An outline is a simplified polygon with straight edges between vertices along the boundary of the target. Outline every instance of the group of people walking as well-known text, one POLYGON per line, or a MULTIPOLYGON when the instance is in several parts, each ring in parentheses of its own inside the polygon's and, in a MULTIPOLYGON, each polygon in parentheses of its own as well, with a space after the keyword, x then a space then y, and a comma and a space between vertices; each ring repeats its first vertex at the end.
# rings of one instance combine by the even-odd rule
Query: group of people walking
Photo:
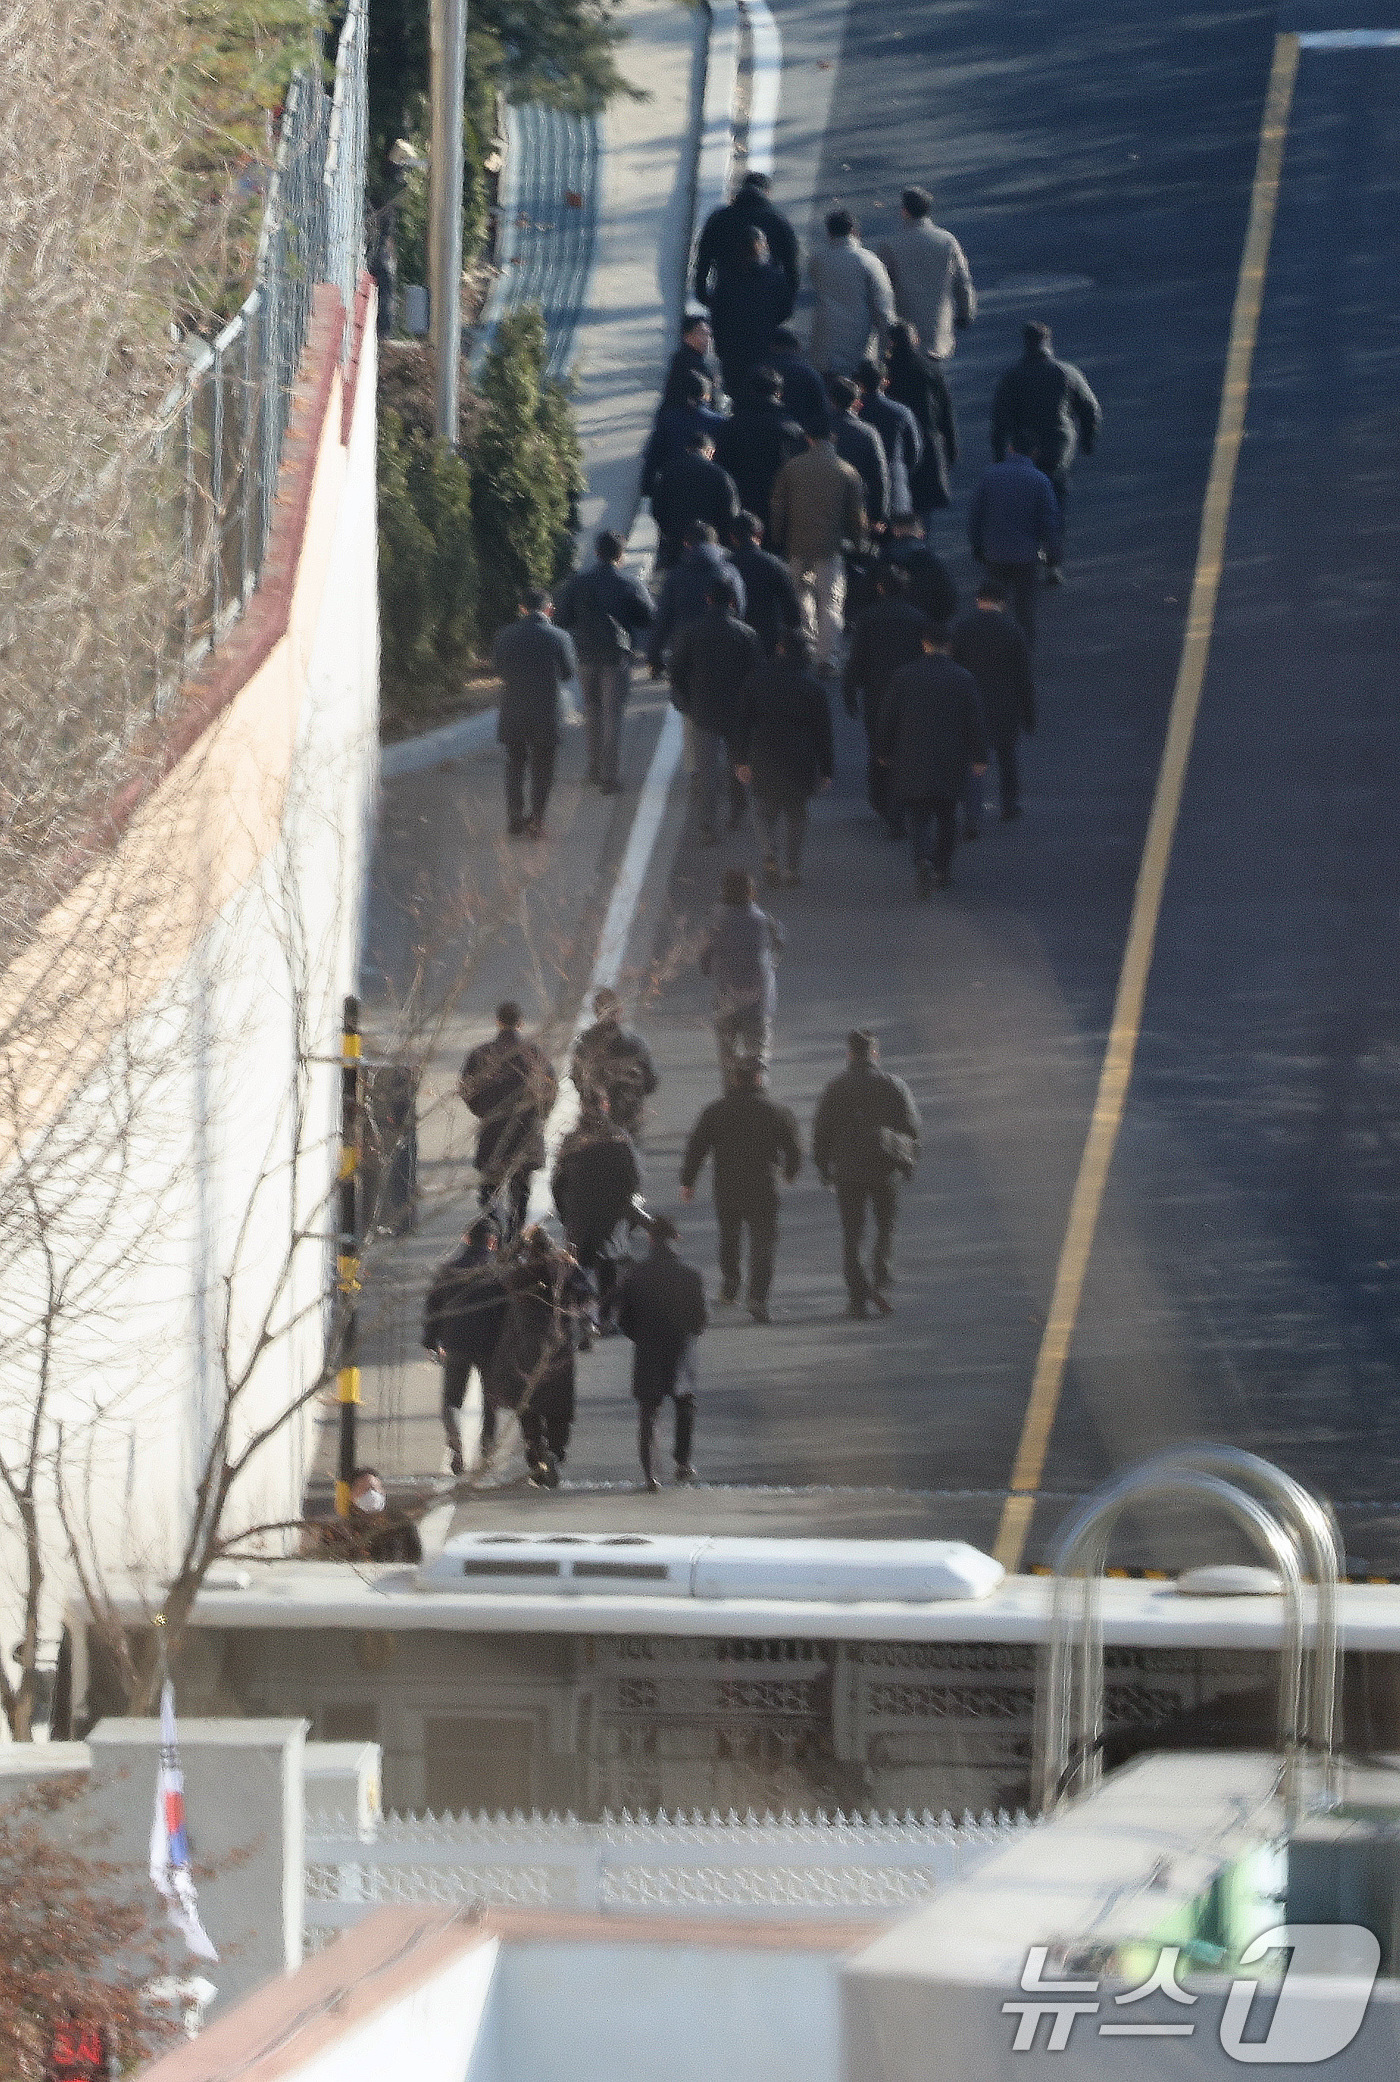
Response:
MULTIPOLYGON (((536 592, 496 642, 509 833, 543 834, 565 685, 577 681, 585 710, 588 780, 607 795, 619 789, 622 724, 634 669, 644 659, 684 718, 699 838, 710 845, 757 814, 769 887, 800 885, 809 806, 836 772, 831 690, 865 726, 867 800, 890 838, 908 838, 920 897, 949 883, 957 843, 980 832, 986 770, 995 761, 1001 819, 1021 815, 1019 740, 1037 724, 1033 655, 1038 587, 1061 582, 1069 469, 1096 440, 1101 410, 1082 372, 1055 356, 1048 326, 1027 323, 1020 357, 998 382, 991 414, 992 461, 971 493, 967 539, 981 570, 974 602, 960 614, 956 582, 930 536, 949 502, 959 440, 945 366, 978 308, 968 260, 919 187, 904 190, 897 229, 871 249, 848 209, 833 209, 806 268, 815 301, 809 353, 789 324, 803 277, 797 238, 756 173, 702 229, 688 315, 641 464, 660 543, 653 589, 624 570, 621 537, 600 533, 594 562, 550 597, 536 592)), ((443 1361, 443 1417, 454 1472, 467 1465, 459 1415, 473 1369, 483 1381, 482 1453, 491 1454, 501 1410, 518 1413, 532 1481, 556 1485, 574 1424, 574 1355, 601 1334, 631 1337, 642 1480, 654 1489, 657 1411, 672 1399, 676 1479, 694 1477, 695 1344, 708 1322, 704 1280, 680 1255, 676 1223, 646 1206, 639 1141, 657 1070, 612 992, 601 992, 568 1066, 580 1107, 549 1177, 563 1244, 527 1218, 559 1079, 513 1003, 498 1008, 496 1035, 467 1055, 460 1094, 476 1119, 480 1213, 430 1291, 423 1340, 443 1361), (650 1239, 640 1260, 627 1240, 639 1229, 650 1239)), ((729 868, 698 956, 710 983, 721 1093, 702 1109, 685 1144, 678 1189, 687 1203, 709 1162, 719 1236, 718 1303, 768 1323, 782 1192, 805 1162, 798 1121, 767 1089, 783 928, 759 903, 752 875, 729 868)), ((888 1314, 899 1182, 917 1163, 921 1120, 908 1086, 881 1069, 875 1033, 857 1027, 811 1121, 810 1160, 838 1202, 849 1315, 888 1314)))

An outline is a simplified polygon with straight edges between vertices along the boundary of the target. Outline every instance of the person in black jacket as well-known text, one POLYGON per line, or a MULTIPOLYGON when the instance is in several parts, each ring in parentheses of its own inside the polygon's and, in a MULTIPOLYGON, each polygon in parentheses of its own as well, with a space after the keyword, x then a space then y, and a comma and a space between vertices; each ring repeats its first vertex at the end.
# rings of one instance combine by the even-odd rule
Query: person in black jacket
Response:
POLYGON ((858 416, 855 409, 860 393, 855 381, 835 374, 827 378, 827 391, 831 414, 831 428, 837 454, 857 470, 862 480, 868 529, 872 535, 882 534, 889 521, 891 510, 891 483, 886 453, 878 431, 858 416))
POLYGON ((947 508, 951 501, 950 477, 959 452, 951 396, 940 364, 920 347, 917 333, 907 321, 898 320, 891 324, 887 362, 889 397, 909 408, 919 427, 924 450, 910 482, 910 503, 929 533, 935 512, 947 508))
POLYGON ((852 623, 842 681, 844 702, 850 717, 862 716, 867 740, 867 799, 884 824, 891 840, 903 837, 903 814, 890 796, 889 769, 880 763, 878 748, 878 724, 883 697, 894 672, 923 655, 923 639, 931 623, 909 598, 909 573, 900 563, 880 562, 874 572, 875 599, 852 623))
MULTIPOLYGON (((1020 732, 1034 733, 1036 718, 1034 677, 1030 650, 1020 626, 1006 610, 1007 591, 999 581, 987 577, 978 586, 975 607, 953 624, 951 654, 955 662, 970 672, 978 685, 987 735, 997 760, 1002 821, 1011 821, 1021 815, 1017 743, 1020 732)), ((975 783, 975 798, 980 806, 981 782, 975 783)))
POLYGON ((966 788, 968 770, 985 773, 987 753, 977 684, 970 674, 951 661, 947 625, 931 628, 924 638, 925 657, 899 668, 890 681, 879 714, 878 739, 881 761, 891 769, 891 797, 905 809, 919 896, 926 896, 932 886, 948 887, 957 835, 956 810, 966 788))
POLYGON ((693 724, 695 759, 695 786, 702 841, 715 844, 721 776, 728 775, 731 831, 743 822, 748 797, 734 770, 742 716, 742 690, 749 675, 762 658, 762 647, 753 629, 739 619, 730 587, 722 579, 709 587, 704 615, 683 627, 671 650, 670 669, 673 705, 693 724))
POLYGON ((696 372, 707 380, 713 405, 718 409, 723 404, 721 371, 713 349, 713 337, 707 313, 701 311, 688 313, 682 323, 680 344, 673 354, 668 367, 661 402, 663 407, 683 406, 687 401, 687 377, 696 372))
POLYGON ((774 658, 753 671, 744 687, 737 777, 752 787, 760 822, 767 836, 766 876, 771 885, 799 886, 809 801, 830 784, 834 773, 834 744, 827 692, 808 670, 810 653, 801 630, 783 630, 774 658), (780 827, 786 823, 786 865, 780 869, 778 854, 780 827))
POLYGON ((796 333, 790 327, 782 326, 775 333, 764 364, 772 367, 782 383, 782 393, 785 409, 802 428, 805 435, 818 440, 826 438, 829 432, 829 411, 822 377, 804 355, 796 333))
POLYGON ((744 396, 715 437, 715 459, 732 477, 746 510, 759 514, 766 531, 769 499, 775 478, 784 463, 805 450, 804 432, 782 403, 782 381, 773 369, 762 364, 750 371, 744 396))
POLYGON ((789 222, 770 201, 771 180, 760 172, 747 173, 732 202, 713 211, 704 224, 697 248, 694 281, 696 300, 710 308, 716 288, 725 275, 740 265, 746 233, 755 226, 762 232, 773 261, 785 276, 789 292, 788 310, 793 307, 800 285, 800 259, 797 239, 789 222))
POLYGON ((904 1081, 878 1069, 878 1038, 867 1030, 853 1030, 847 1037, 847 1068, 828 1084, 819 1102, 813 1125, 813 1161, 822 1182, 836 1191, 843 1233, 843 1270, 849 1295, 848 1315, 864 1318, 872 1302, 882 1315, 893 1311, 886 1292, 891 1277, 890 1256, 897 1209, 897 1180, 913 1168, 921 1122, 913 1097, 904 1081), (875 1237, 871 1269, 867 1275, 861 1256, 867 1205, 874 1215, 875 1237))
POLYGON ((802 605, 787 562, 762 547, 764 524, 755 513, 740 513, 733 535, 732 561, 743 582, 747 603, 744 617, 757 634, 766 654, 771 657, 783 632, 802 628, 802 605))
POLYGON ((748 1310, 755 1323, 766 1323, 778 1232, 779 1199, 776 1173, 791 1183, 800 1171, 802 1156, 796 1123, 790 1111, 771 1100, 763 1090, 764 1074, 760 1063, 746 1057, 736 1064, 730 1089, 701 1112, 689 1136, 681 1172, 681 1199, 693 1200, 695 1182, 707 1156, 713 1154, 715 1207, 718 1226, 722 1301, 728 1305, 737 1299, 741 1281, 741 1257, 744 1225, 749 1231, 748 1310))
POLYGON ((531 1173, 545 1162, 543 1128, 557 1096, 557 1078, 541 1046, 521 1036, 522 1011, 518 1003, 507 1000, 496 1008, 497 1034, 468 1053, 459 1080, 459 1094, 480 1123, 474 1160, 479 1176, 478 1197, 483 1208, 505 1194, 502 1227, 507 1241, 523 1227, 529 1198, 531 1173))
POLYGON ((942 558, 925 541, 920 521, 912 512, 896 512, 882 551, 883 560, 904 570, 907 574, 910 600, 933 623, 950 621, 957 608, 958 588, 942 558))
POLYGON ((621 1000, 613 989, 601 986, 593 996, 594 1023, 580 1034, 574 1046, 569 1073, 585 1108, 594 1093, 606 1098, 610 1118, 635 1140, 643 1125, 645 1101, 656 1089, 658 1080, 651 1054, 641 1035, 623 1025, 621 1000))
POLYGON ((707 377, 692 369, 683 376, 684 401, 678 405, 660 403, 642 457, 640 481, 640 495, 649 499, 665 465, 683 452, 691 435, 697 432, 704 433, 716 444, 729 421, 713 407, 711 386, 707 377))
POLYGON ((754 224, 743 231, 738 242, 738 263, 720 273, 711 301, 711 317, 726 390, 733 399, 743 394, 750 371, 765 359, 777 328, 788 318, 793 306, 793 294, 785 274, 770 258, 767 242, 761 229, 754 224))
POLYGON ((466 1230, 461 1247, 436 1271, 425 1302, 422 1343, 443 1364, 442 1417, 453 1475, 461 1476, 465 1471, 460 1414, 472 1371, 476 1369, 483 1383, 481 1458, 488 1458, 495 1441, 495 1410, 485 1398, 484 1383, 504 1319, 507 1296, 498 1267, 499 1228, 492 1216, 482 1215, 466 1230))
POLYGON ((639 1220, 634 1204, 642 1190, 642 1175, 635 1148, 626 1132, 610 1119, 606 1098, 595 1090, 583 1108, 578 1125, 563 1139, 551 1178, 552 1193, 568 1244, 581 1269, 592 1277, 598 1297, 598 1323, 604 1333, 611 1328, 611 1308, 618 1275, 614 1247, 618 1230, 625 1220, 630 1230, 639 1220))
POLYGON ((652 1493, 660 1487, 653 1470, 654 1428, 661 1405, 668 1396, 673 1399, 675 1480, 679 1484, 696 1478, 691 1456, 696 1409, 695 1342, 708 1322, 702 1275, 678 1257, 676 1225, 664 1214, 649 1218, 651 1248, 648 1257, 628 1271, 618 1291, 617 1326, 633 1343, 632 1392, 638 1406, 638 1447, 645 1488, 652 1493))
POLYGON ((685 532, 681 560, 665 575, 647 648, 647 661, 655 678, 663 672, 671 647, 686 624, 704 615, 707 593, 714 583, 726 583, 741 615, 745 612, 746 597, 744 585, 727 551, 719 545, 716 530, 705 522, 692 522, 685 532))
POLYGON ((652 598, 641 580, 621 569, 625 546, 622 536, 608 529, 597 535, 595 567, 573 575, 561 589, 555 608, 555 624, 570 634, 577 654, 587 742, 587 779, 609 795, 619 791, 619 750, 622 720, 631 685, 631 668, 635 639, 651 627, 654 617, 652 598))
POLYGON ((669 570, 680 558, 687 529, 698 521, 714 528, 718 536, 726 536, 741 506, 733 480, 713 459, 713 443, 706 432, 698 430, 690 435, 681 454, 669 460, 659 474, 651 496, 651 508, 661 538, 656 561, 658 569, 669 570))
POLYGON ((552 787, 559 732, 559 697, 561 688, 578 674, 577 658, 569 635, 551 626, 552 607, 547 592, 535 588, 528 592, 516 622, 502 629, 494 641, 492 663, 502 682, 496 735, 507 753, 505 782, 509 833, 514 836, 542 837, 548 800, 552 787), (527 765, 530 777, 530 813, 525 815, 524 784, 527 765))
POLYGON ((1070 470, 1077 452, 1092 453, 1102 420, 1100 404, 1080 369, 1055 358, 1050 326, 1034 321, 1023 326, 1023 355, 1000 379, 994 397, 990 436, 995 460, 1004 460, 1013 438, 1020 430, 1030 434, 1030 458, 1051 481, 1060 509, 1061 547, 1047 567, 1047 581, 1060 582, 1063 533, 1070 470))
POLYGON ((576 1341, 588 1320, 592 1297, 591 1283, 568 1252, 553 1243, 547 1232, 536 1224, 525 1232, 501 1269, 508 1297, 502 1329, 487 1372, 486 1393, 494 1408, 514 1410, 519 1417, 530 1481, 535 1487, 556 1488, 571 1435, 576 1401, 576 1341))

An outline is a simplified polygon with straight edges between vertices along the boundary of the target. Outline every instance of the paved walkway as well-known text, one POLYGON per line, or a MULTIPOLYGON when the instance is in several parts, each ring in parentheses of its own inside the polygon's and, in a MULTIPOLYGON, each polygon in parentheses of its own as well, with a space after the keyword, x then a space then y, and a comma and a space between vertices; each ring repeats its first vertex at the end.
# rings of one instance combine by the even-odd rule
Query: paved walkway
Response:
MULTIPOLYGON (((491 717, 477 717, 387 753, 369 898, 362 990, 368 1054, 407 1051, 425 1061, 420 1097, 420 1220, 417 1232, 374 1253, 362 1306, 360 1455, 392 1478, 434 1476, 445 1467, 438 1411, 438 1369, 419 1345, 422 1296, 433 1268, 452 1247, 475 1204, 470 1190, 473 1125, 454 1093, 462 1056, 493 1029, 492 1007, 515 996, 550 1047, 563 1050, 593 965, 598 941, 667 706, 663 690, 640 679, 626 720, 622 794, 608 799, 582 784, 583 734, 577 723, 564 732, 547 842, 531 846, 505 839, 501 773, 491 717)), ((704 15, 667 0, 630 0, 623 70, 649 92, 646 102, 619 101, 603 119, 602 206, 587 308, 576 335, 576 407, 590 484, 582 515, 587 534, 604 523, 629 531, 636 508, 638 463, 672 344, 689 246, 695 151, 693 116, 704 77, 704 15)), ((336 1416, 328 1407, 320 1418, 312 1486, 324 1485, 334 1467, 336 1416)), ((633 945, 649 948, 658 924, 645 890, 634 921, 633 945)), ((663 828, 656 863, 662 895, 675 840, 674 817, 663 828)), ((624 983, 646 996, 654 981, 624 964, 624 983)))

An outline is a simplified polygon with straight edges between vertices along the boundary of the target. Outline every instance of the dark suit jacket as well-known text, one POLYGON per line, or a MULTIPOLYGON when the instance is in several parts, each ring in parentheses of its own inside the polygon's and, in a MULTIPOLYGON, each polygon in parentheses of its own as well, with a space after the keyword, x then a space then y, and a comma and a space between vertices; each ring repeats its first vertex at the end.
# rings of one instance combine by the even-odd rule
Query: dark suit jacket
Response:
POLYGON ((657 1402, 676 1390, 681 1369, 689 1357, 693 1341, 708 1325, 703 1280, 699 1272, 683 1262, 668 1244, 654 1243, 647 1259, 632 1269, 620 1285, 617 1310, 618 1328, 635 1343, 631 1392, 640 1403, 657 1402))
POLYGON ((532 739, 550 741, 557 740, 559 724, 558 696, 561 687, 577 675, 577 660, 571 640, 542 614, 532 613, 503 628, 496 637, 491 661, 502 682, 497 738, 504 745, 532 739))
POLYGON ((878 719, 878 755, 890 764, 893 799, 905 803, 960 796, 970 765, 985 763, 987 751, 976 681, 946 654, 931 654, 898 669, 888 685, 878 719))

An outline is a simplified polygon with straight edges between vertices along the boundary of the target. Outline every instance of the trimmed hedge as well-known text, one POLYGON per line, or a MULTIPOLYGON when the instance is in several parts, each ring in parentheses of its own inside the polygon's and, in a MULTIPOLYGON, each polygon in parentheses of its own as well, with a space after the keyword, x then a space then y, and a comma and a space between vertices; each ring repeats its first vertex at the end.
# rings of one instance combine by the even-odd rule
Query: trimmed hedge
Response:
POLYGON ((545 331, 539 311, 531 307, 501 321, 479 393, 463 395, 457 454, 432 434, 431 367, 423 350, 397 350, 385 358, 379 403, 378 471, 382 647, 381 684, 385 706, 401 717, 438 706, 458 688, 475 657, 488 653, 496 630, 512 618, 530 586, 555 584, 571 567, 578 500, 584 487, 581 452, 565 389, 545 375, 545 331))

